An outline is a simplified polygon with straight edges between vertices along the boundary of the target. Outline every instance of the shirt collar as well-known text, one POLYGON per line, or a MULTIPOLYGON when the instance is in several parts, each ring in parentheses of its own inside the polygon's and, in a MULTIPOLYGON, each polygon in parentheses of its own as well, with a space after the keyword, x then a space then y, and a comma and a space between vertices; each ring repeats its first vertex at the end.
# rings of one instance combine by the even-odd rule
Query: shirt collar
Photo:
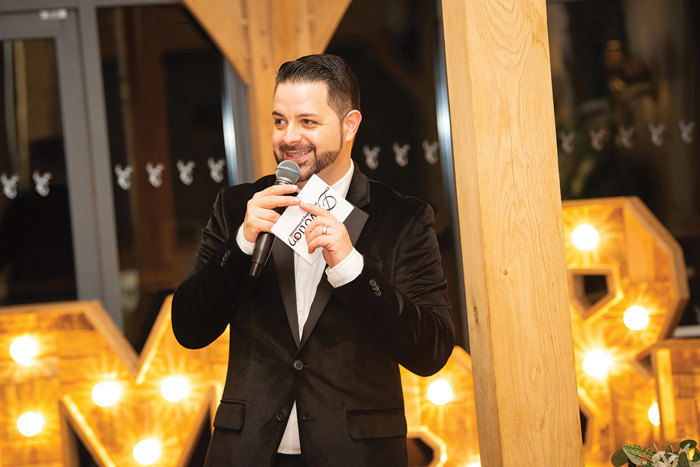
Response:
POLYGON ((339 194, 344 198, 346 197, 352 180, 352 176, 354 171, 354 163, 351 161, 349 170, 346 173, 346 174, 331 187, 335 192, 339 194))

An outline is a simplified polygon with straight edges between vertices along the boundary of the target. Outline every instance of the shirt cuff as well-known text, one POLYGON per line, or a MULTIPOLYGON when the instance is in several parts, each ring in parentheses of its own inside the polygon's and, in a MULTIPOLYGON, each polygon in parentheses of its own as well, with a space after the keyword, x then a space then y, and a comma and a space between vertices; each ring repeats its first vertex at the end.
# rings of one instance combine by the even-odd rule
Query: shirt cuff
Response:
POLYGON ((241 251, 247 255, 252 256, 254 251, 255 243, 252 243, 246 240, 243 234, 242 225, 238 229, 236 237, 236 241, 241 251))
POLYGON ((354 248, 347 257, 333 268, 326 268, 327 279, 333 288, 336 288, 344 285, 350 282, 359 276, 363 269, 364 265, 364 257, 354 248))

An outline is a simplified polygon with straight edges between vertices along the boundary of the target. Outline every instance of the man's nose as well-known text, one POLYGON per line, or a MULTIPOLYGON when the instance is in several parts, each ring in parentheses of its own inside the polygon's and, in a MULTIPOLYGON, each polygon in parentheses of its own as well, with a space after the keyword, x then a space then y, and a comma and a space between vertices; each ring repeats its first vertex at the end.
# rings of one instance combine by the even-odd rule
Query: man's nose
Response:
POLYGON ((298 130, 297 125, 289 124, 286 129, 284 135, 284 143, 287 145, 292 145, 301 141, 301 134, 298 130))

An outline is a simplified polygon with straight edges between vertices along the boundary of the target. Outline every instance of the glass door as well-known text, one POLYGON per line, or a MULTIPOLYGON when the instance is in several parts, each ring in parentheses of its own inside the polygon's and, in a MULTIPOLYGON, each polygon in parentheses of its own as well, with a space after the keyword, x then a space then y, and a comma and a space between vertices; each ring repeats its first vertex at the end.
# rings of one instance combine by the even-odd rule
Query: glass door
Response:
POLYGON ((5 305, 79 299, 103 299, 104 285, 100 268, 95 206, 92 182, 85 109, 75 11, 60 9, 33 13, 0 15, 0 179, 2 190, 0 197, 0 305, 5 305))

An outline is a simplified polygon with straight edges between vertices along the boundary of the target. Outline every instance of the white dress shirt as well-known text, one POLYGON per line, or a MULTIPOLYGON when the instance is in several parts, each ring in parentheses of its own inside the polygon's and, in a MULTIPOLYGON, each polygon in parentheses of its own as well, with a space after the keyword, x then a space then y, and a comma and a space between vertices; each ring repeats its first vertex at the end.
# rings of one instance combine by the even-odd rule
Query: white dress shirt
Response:
MULTIPOLYGON (((344 285, 355 279, 361 272, 364 265, 363 257, 354 247, 350 254, 342 261, 333 268, 327 268, 322 255, 318 256, 314 262, 309 264, 296 253, 294 255, 295 285, 299 335, 300 340, 319 283, 325 270, 328 282, 334 288, 344 285)), ((287 454, 301 454, 296 405, 294 401, 282 439, 278 448, 278 453, 287 454)), ((342 178, 331 187, 340 196, 345 197, 349 189, 355 165, 351 163, 350 168, 342 178)), ((241 250, 248 255, 252 255, 255 244, 247 241, 244 236, 241 225, 238 230, 236 240, 241 250)))

